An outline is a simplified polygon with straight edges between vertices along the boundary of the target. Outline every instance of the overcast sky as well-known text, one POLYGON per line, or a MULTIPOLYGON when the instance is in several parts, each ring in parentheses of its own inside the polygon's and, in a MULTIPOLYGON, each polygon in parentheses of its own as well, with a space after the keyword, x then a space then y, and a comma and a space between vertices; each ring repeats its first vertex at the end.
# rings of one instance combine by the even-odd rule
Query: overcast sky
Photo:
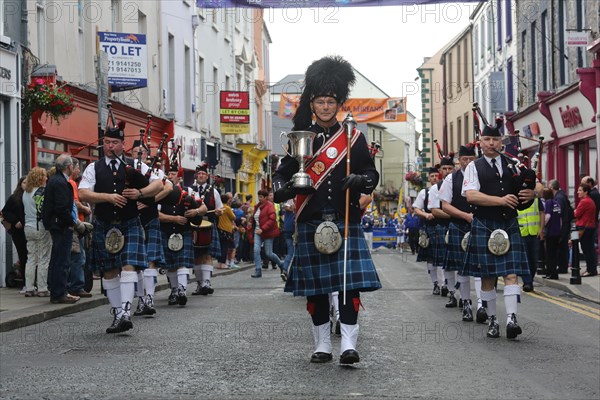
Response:
POLYGON ((446 3, 419 7, 412 6, 366 7, 362 8, 276 9, 266 10, 264 15, 272 41, 270 52, 270 79, 273 84, 289 74, 303 74, 310 63, 326 55, 338 54, 344 57, 360 72, 391 97, 408 96, 408 110, 420 120, 421 114, 420 93, 415 93, 420 87, 420 82, 414 80, 418 75, 416 69, 422 65, 424 57, 432 56, 469 25, 469 17, 477 3, 446 3))

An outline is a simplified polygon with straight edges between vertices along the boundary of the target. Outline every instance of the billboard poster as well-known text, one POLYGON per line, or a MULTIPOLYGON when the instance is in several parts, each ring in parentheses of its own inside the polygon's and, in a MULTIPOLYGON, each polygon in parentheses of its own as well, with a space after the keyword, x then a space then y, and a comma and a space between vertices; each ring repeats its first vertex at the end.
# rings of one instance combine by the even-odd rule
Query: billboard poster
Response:
POLYGON ((250 133, 250 125, 249 92, 245 91, 220 91, 220 129, 222 134, 245 134, 250 133))
POLYGON ((109 32, 98 32, 100 48, 100 50, 107 53, 108 57, 108 82, 113 92, 123 91, 147 87, 147 56, 146 35, 142 34, 109 32))
MULTIPOLYGON (((352 112, 354 118, 358 123, 381 122, 387 123, 396 122, 406 122, 407 115, 406 102, 406 97, 397 97, 393 98, 383 98, 379 99, 373 98, 353 98, 349 99, 343 104, 338 113, 337 117, 340 121, 344 119, 348 112, 352 112)), ((279 117, 291 119, 299 105, 300 95, 293 95, 281 94, 280 98, 279 113, 279 117)))

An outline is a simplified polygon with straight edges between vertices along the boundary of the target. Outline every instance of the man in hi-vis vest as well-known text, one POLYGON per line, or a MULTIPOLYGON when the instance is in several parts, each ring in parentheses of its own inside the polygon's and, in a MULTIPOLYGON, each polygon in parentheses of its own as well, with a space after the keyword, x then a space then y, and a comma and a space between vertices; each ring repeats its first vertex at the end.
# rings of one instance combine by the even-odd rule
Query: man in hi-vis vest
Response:
POLYGON ((527 276, 522 276, 523 282, 523 291, 528 292, 533 291, 533 279, 537 270, 540 251, 540 242, 544 240, 544 224, 545 224, 543 203, 539 197, 542 186, 539 182, 536 186, 536 198, 530 207, 524 210, 518 210, 518 221, 521 235, 523 239, 524 246, 526 250, 530 274, 527 276))

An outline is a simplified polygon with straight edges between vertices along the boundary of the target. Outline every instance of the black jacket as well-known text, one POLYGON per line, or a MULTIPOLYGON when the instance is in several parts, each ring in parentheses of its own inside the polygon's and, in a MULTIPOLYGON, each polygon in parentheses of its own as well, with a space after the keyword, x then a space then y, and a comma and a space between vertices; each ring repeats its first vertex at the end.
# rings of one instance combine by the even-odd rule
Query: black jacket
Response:
POLYGON ((4 219, 12 225, 11 230, 7 231, 10 233, 14 232, 14 227, 19 221, 24 227, 25 223, 25 216, 23 202, 17 199, 13 193, 7 200, 5 205, 2 211, 2 215, 4 219))
POLYGON ((73 188, 61 172, 58 172, 50 178, 46 186, 42 211, 42 218, 44 226, 46 230, 63 230, 74 225, 72 214, 74 199, 73 188))

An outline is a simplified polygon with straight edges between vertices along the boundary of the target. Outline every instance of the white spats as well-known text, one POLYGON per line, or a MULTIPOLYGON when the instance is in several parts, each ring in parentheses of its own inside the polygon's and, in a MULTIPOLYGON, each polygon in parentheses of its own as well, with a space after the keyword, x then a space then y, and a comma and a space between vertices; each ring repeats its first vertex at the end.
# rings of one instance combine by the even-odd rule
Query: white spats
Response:
POLYGON ((359 331, 359 324, 351 325, 340 323, 341 333, 341 341, 340 354, 344 354, 344 351, 352 349, 356 349, 357 340, 359 331))
POLYGON ((317 326, 313 326, 313 335, 315 343, 315 352, 326 353, 330 354, 332 351, 330 332, 330 327, 329 323, 327 323, 317 326))

